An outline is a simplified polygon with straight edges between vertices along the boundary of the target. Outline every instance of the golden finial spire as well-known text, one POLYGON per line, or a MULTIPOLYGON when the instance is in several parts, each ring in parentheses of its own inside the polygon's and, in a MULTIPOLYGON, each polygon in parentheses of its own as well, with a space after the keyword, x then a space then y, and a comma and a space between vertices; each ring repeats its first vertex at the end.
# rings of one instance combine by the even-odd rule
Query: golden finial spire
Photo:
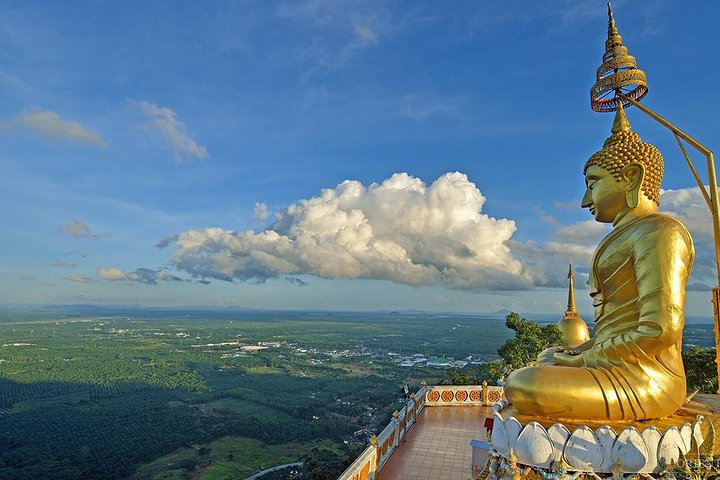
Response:
POLYGON ((628 49, 623 45, 621 36, 616 26, 610 2, 608 4, 608 31, 602 63, 596 73, 596 83, 591 89, 591 107, 594 111, 603 112, 608 112, 617 110, 619 104, 622 103, 616 93, 620 92, 638 101, 645 96, 648 90, 646 77, 644 72, 637 68, 636 58, 628 54, 628 49))
MULTIPOLYGON (((615 20, 612 15, 612 7, 610 6, 610 2, 608 2, 608 38, 612 37, 610 36, 618 35, 617 27, 615 27, 615 20)), ((622 42, 622 37, 620 39, 622 42)))
POLYGON ((574 273, 572 269, 572 257, 570 256, 568 277, 569 281, 568 302, 568 307, 566 313, 571 313, 577 312, 575 303, 574 290, 574 273))
POLYGON ((618 102, 617 110, 611 130, 611 133, 614 134, 622 132, 627 132, 631 131, 631 127, 627 118, 625 114, 624 109, 622 102, 618 102))

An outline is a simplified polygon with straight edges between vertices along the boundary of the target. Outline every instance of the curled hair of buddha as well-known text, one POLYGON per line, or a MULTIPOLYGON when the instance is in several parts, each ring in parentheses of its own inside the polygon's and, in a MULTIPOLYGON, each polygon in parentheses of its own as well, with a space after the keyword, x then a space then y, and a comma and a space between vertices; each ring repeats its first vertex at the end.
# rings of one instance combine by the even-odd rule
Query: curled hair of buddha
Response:
POLYGON ((584 174, 589 167, 595 165, 608 171, 619 182, 622 178, 622 171, 624 167, 632 163, 638 163, 644 165, 645 173, 641 187, 642 192, 651 200, 659 205, 660 187, 664 171, 664 165, 661 153, 655 146, 642 142, 638 134, 632 132, 622 107, 620 104, 613 124, 611 136, 606 139, 601 150, 592 155, 587 161, 584 168, 584 174))

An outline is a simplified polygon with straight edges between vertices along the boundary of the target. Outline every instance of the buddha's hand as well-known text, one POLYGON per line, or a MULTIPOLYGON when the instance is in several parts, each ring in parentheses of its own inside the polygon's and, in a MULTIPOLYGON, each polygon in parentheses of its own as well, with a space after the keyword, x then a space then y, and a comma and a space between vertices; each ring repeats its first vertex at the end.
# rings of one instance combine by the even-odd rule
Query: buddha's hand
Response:
POLYGON ((554 353, 554 363, 561 366, 580 367, 584 366, 583 358, 581 352, 571 349, 567 348, 562 351, 554 353))
POLYGON ((554 356, 558 348, 564 348, 562 347, 550 347, 543 351, 537 356, 536 361, 541 364, 551 364, 549 365, 555 364, 554 356))

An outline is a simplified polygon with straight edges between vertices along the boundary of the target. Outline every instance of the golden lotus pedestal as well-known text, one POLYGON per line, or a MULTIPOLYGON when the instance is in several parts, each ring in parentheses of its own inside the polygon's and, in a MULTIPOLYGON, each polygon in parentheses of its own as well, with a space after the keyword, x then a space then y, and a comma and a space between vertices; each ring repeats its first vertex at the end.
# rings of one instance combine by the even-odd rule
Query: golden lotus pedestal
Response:
POLYGON ((616 431, 620 431, 629 426, 633 426, 640 431, 649 426, 653 426, 662 431, 672 426, 680 428, 685 424, 694 422, 699 414, 708 419, 718 414, 713 410, 711 406, 695 401, 688 401, 672 416, 667 418, 628 422, 596 422, 571 420, 567 420, 560 418, 544 418, 526 414, 509 405, 502 409, 501 413, 504 418, 513 417, 517 419, 522 425, 526 425, 532 421, 537 422, 547 429, 558 422, 562 424, 571 431, 583 425, 596 428, 605 425, 609 426, 616 431))

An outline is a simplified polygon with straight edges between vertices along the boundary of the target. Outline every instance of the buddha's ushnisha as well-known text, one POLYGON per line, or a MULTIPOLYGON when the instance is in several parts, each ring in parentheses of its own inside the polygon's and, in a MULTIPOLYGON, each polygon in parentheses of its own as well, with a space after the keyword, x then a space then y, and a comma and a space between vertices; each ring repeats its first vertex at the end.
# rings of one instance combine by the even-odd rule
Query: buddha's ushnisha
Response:
POLYGON ((595 315, 594 337, 582 345, 570 348, 550 348, 539 355, 538 360, 541 364, 516 370, 509 376, 505 388, 506 396, 517 409, 533 415, 574 420, 605 421, 629 421, 671 416, 683 403, 686 397, 686 383, 681 353, 684 318, 685 288, 694 258, 693 241, 681 221, 658 212, 660 185, 663 174, 662 156, 654 146, 642 142, 637 134, 633 132, 620 105, 609 137, 601 150, 590 157, 584 171, 587 188, 581 204, 600 222, 613 224, 613 229, 601 242, 594 253, 589 280, 595 315))

